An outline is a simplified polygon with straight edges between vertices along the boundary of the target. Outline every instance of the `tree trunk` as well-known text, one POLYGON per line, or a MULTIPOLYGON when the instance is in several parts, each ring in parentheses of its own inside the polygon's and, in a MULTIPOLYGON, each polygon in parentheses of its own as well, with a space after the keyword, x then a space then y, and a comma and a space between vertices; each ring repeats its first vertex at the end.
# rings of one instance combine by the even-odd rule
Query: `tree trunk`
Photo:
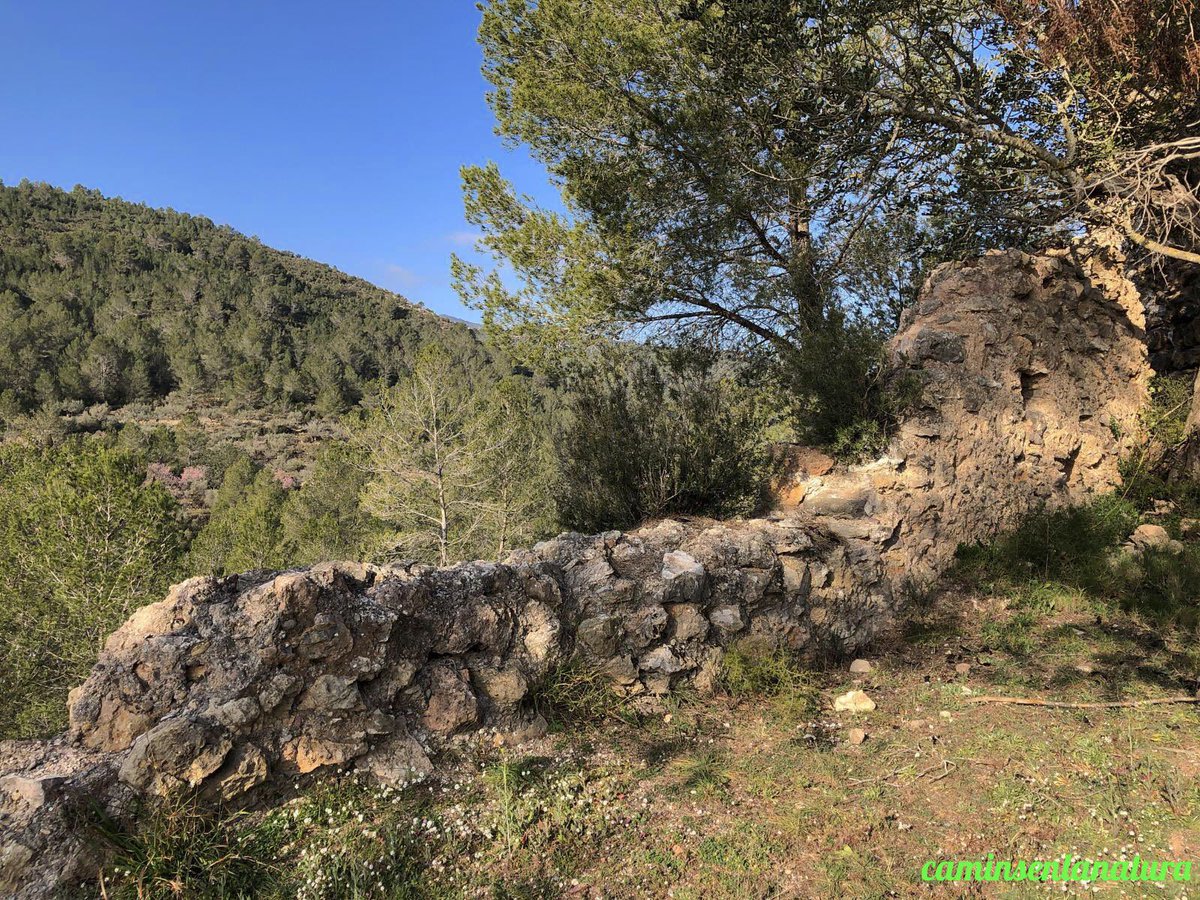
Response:
POLYGON ((1198 370, 1193 384, 1191 405, 1186 424, 1186 439, 1173 459, 1167 461, 1167 468, 1172 478, 1192 480, 1200 478, 1200 370, 1198 370))

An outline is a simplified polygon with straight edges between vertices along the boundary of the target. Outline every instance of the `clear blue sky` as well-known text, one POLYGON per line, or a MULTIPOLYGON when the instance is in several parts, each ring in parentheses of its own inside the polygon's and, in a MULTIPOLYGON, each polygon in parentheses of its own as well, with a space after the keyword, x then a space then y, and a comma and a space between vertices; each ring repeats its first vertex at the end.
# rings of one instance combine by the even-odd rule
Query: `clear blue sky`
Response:
POLYGON ((69 188, 78 183, 126 199, 208 216, 275 246, 334 265, 451 315, 479 318, 462 308, 449 284, 449 254, 471 240, 462 212, 458 168, 494 158, 521 190, 547 197, 545 174, 522 152, 506 151, 494 134, 475 36, 479 15, 472 0, 228 2, 0 0, 0 180, 12 185, 25 178, 69 188))

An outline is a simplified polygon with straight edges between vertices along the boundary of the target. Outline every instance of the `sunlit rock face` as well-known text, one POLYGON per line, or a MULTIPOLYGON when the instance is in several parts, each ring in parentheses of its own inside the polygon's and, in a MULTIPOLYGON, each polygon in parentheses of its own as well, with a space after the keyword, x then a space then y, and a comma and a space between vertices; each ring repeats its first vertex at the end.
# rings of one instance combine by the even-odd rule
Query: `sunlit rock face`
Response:
POLYGON ((843 536, 875 534, 894 590, 906 579, 926 584, 946 568, 960 545, 986 540, 1034 508, 1075 503, 1119 483, 1118 460, 1138 439, 1149 380, 1141 300, 1134 286, 1121 274, 1122 261, 1112 249, 1094 248, 1082 262, 1067 254, 992 253, 972 262, 942 265, 931 275, 918 303, 908 310, 890 347, 894 376, 921 384, 921 401, 902 424, 884 457, 865 465, 827 470, 823 462, 801 462, 781 491, 787 509, 813 512, 825 527, 843 536))

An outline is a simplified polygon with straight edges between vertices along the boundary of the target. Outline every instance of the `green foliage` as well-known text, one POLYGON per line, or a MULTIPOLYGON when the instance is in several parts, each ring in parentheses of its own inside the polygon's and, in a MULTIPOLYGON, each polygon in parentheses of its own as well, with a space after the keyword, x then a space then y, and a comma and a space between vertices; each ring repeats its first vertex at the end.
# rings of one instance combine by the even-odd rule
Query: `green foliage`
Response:
POLYGON ((1172 500, 1185 509, 1187 515, 1200 515, 1200 485, 1191 480, 1174 478, 1172 470, 1178 453, 1185 444, 1188 432, 1187 423, 1192 401, 1193 378, 1184 375, 1154 376, 1150 384, 1150 401, 1141 412, 1141 424, 1145 439, 1119 462, 1124 486, 1123 494, 1141 509, 1145 509, 1153 499, 1172 500))
POLYGON ((627 528, 650 518, 672 514, 744 515, 753 512, 760 502, 769 471, 765 435, 770 420, 761 394, 743 381, 736 372, 723 371, 718 360, 673 355, 657 363, 636 354, 614 352, 578 375, 571 385, 565 422, 556 435, 556 455, 559 462, 558 497, 559 517, 565 527, 585 532, 627 528))
POLYGON ((553 532, 558 525, 551 489, 551 479, 554 466, 549 420, 542 403, 526 379, 510 376, 485 391, 479 399, 474 428, 485 437, 477 463, 480 469, 480 491, 485 513, 484 525, 493 556, 500 557, 515 547, 527 545, 553 532))
POLYGON ((793 656, 781 650, 762 648, 745 640, 728 648, 723 657, 720 677, 722 686, 729 695, 740 700, 766 699, 771 702, 777 714, 792 721, 803 721, 814 716, 819 709, 821 698, 811 672, 804 669, 793 656))
POLYGON ((207 809, 194 800, 171 801, 140 807, 130 828, 100 815, 92 826, 93 843, 112 854, 112 864, 104 873, 105 896, 120 900, 165 900, 180 897, 208 900, 261 899, 268 900, 356 900, 375 897, 411 900, 446 896, 425 881, 422 862, 431 853, 427 836, 413 826, 412 814, 424 811, 408 797, 385 786, 372 791, 353 783, 324 782, 313 785, 295 801, 264 814, 207 809))
POLYGON ((194 573, 224 573, 283 568, 287 565, 283 545, 283 531, 281 518, 286 497, 284 490, 271 472, 259 468, 247 457, 242 457, 227 470, 213 506, 209 520, 195 538, 188 559, 188 567, 194 573))
POLYGON ((870 456, 885 440, 896 418, 888 405, 891 397, 881 379, 885 370, 884 346, 888 331, 879 323, 838 317, 807 335, 803 353, 788 358, 775 366, 774 375, 778 382, 776 394, 787 407, 798 436, 802 442, 819 445, 828 444, 838 457, 870 456))
POLYGON ((1125 558, 1115 561, 1116 587, 1112 597, 1124 611, 1142 614, 1157 623, 1184 628, 1194 633, 1200 623, 1200 547, 1189 543, 1180 553, 1164 549, 1151 549, 1142 554, 1140 558, 1125 558))
POLYGON ((531 688, 529 702, 551 725, 565 727, 581 724, 595 724, 611 719, 629 719, 631 715, 613 689, 611 679, 596 669, 579 661, 573 661, 559 667, 531 688))
POLYGON ((169 900, 183 896, 200 900, 229 900, 261 896, 272 883, 280 880, 281 868, 269 861, 279 850, 280 843, 268 829, 246 827, 245 815, 224 815, 207 810, 195 799, 182 799, 138 808, 136 830, 128 830, 107 816, 97 814, 91 826, 93 842, 110 854, 111 866, 100 874, 105 896, 118 900, 169 900))
POLYGON ((325 560, 397 556, 440 562, 436 534, 422 547, 418 538, 429 535, 430 515, 441 499, 429 486, 440 476, 447 489, 448 528, 456 545, 444 558, 497 557, 554 529, 554 505, 549 493, 550 447, 543 404, 532 377, 481 379, 481 372, 464 367, 440 344, 431 344, 420 353, 415 371, 392 388, 380 388, 380 400, 370 399, 364 414, 346 419, 350 440, 343 440, 341 427, 297 413, 282 415, 260 410, 214 411, 201 407, 207 429, 201 428, 195 407, 173 402, 153 411, 161 425, 122 424, 113 441, 146 454, 168 482, 188 466, 207 470, 171 487, 200 526, 188 564, 193 572, 229 572, 302 565, 325 560), (433 430, 417 420, 422 409, 439 420, 433 430), (427 452, 435 447, 452 452, 439 463, 427 452), (307 473, 303 465, 318 446, 307 473), (412 531, 401 535, 403 518, 412 531), (436 430, 437 442, 426 440, 436 430))
POLYGON ((963 550, 960 555, 960 569, 984 580, 1029 579, 1067 584, 1104 594, 1112 577, 1107 555, 1128 537, 1138 523, 1138 511, 1131 503, 1109 494, 1089 504, 1051 512, 1041 511, 1028 516, 1018 528, 1003 535, 987 546, 977 546, 963 550))
POLYGON ((213 502, 209 518, 193 542, 188 559, 190 572, 232 573, 261 569, 278 569, 330 560, 351 560, 363 557, 376 545, 383 526, 361 507, 359 498, 368 474, 361 454, 344 443, 330 443, 321 450, 312 471, 300 487, 288 492, 274 473, 241 454, 229 465, 213 502))
POLYGON ((475 886, 522 897, 531 885, 562 883, 545 863, 552 852, 558 868, 564 857, 589 851, 612 837, 618 826, 609 816, 618 798, 612 784, 588 770, 556 769, 552 759, 503 757, 473 778, 432 790, 362 784, 352 779, 325 780, 307 785, 303 793, 269 811, 253 813, 213 811, 205 814, 189 802, 148 806, 138 809, 127 827, 101 817, 92 830, 96 845, 116 855, 105 872, 103 895, 123 900, 186 897, 202 900, 252 897, 267 900, 427 900, 476 896, 475 886), (468 876, 463 860, 480 862, 480 870, 468 876), (452 806, 446 794, 456 792, 452 806))
POLYGON ((69 400, 116 405, 160 399, 175 389, 187 395, 214 395, 243 404, 310 404, 326 416, 347 410, 378 381, 392 382, 408 368, 417 349, 432 338, 451 348, 460 365, 477 372, 491 368, 489 358, 469 328, 434 317, 401 297, 317 263, 275 250, 207 219, 131 204, 80 187, 68 193, 41 183, 0 188, 0 418, 69 400))
MULTIPOLYGON (((1190 543, 1181 549, 1155 548, 1136 556, 1117 551, 1139 522, 1138 509, 1128 499, 1108 494, 1084 506, 1029 516, 1019 527, 986 546, 963 548, 955 574, 984 590, 1009 593, 1022 611, 1037 613, 1113 608, 1141 614, 1160 625, 1194 628, 1200 615, 1200 547, 1190 543)), ((1007 624, 990 636, 997 647, 1025 646, 1007 624)))
POLYGON ((447 353, 439 347, 431 346, 423 349, 410 375, 368 402, 367 413, 351 433, 352 444, 363 454, 369 475, 362 494, 363 507, 391 529, 381 553, 385 557, 417 559, 443 565, 473 555, 481 517, 477 506, 478 456, 482 448, 479 432, 472 428, 474 405, 471 390, 447 353))
POLYGON ((1176 448, 1183 442, 1187 431, 1187 420, 1192 402, 1194 378, 1184 375, 1157 375, 1150 382, 1150 402, 1142 412, 1143 426, 1151 440, 1167 448, 1176 448))
POLYGON ((367 470, 361 453, 342 443, 331 443, 322 449, 311 472, 300 488, 289 495, 280 513, 281 536, 287 565, 303 565, 325 560, 353 560, 361 558, 376 543, 382 526, 360 506, 359 498, 367 480, 367 470))
MULTIPOLYGON (((914 408, 921 396, 922 385, 916 374, 908 373, 880 382, 883 371, 882 360, 877 356, 872 365, 858 370, 859 378, 855 378, 855 372, 849 372, 845 385, 865 390, 857 404, 844 407, 845 412, 834 421, 827 421, 834 430, 834 437, 828 449, 837 458, 847 462, 854 463, 877 457, 885 451, 896 427, 902 418, 914 408)), ((814 442, 819 442, 820 431, 810 432, 814 442)))
POLYGON ((548 460, 541 416, 529 386, 513 379, 485 390, 473 390, 463 370, 440 344, 429 344, 419 353, 411 374, 367 402, 366 414, 351 427, 350 442, 360 455, 367 474, 361 494, 362 508, 385 526, 373 556, 416 559, 443 565, 469 558, 498 558, 516 543, 533 537, 551 521, 546 489, 548 460))
POLYGON ((495 272, 455 259, 455 282, 464 299, 481 306, 489 331, 539 360, 590 351, 599 340, 633 332, 660 344, 694 341, 773 359, 788 390, 801 392, 797 425, 824 442, 865 415, 874 419, 871 380, 880 339, 915 292, 941 244, 931 235, 920 189, 942 178, 945 144, 917 146, 890 116, 864 115, 863 92, 887 72, 869 41, 874 12, 860 5, 661 3, 651 0, 609 0, 581 5, 573 0, 495 0, 484 5, 479 35, 492 92, 490 99, 501 133, 530 147, 561 190, 564 212, 537 207, 516 192, 493 164, 463 170, 466 217, 482 231, 481 246, 500 262, 495 272))
POLYGON ((1006 652, 1018 657, 1027 657, 1036 651, 1037 641, 1034 632, 1038 619, 1033 610, 1022 609, 1006 620, 991 618, 983 622, 980 632, 980 637, 986 646, 1006 652))
POLYGON ((680 767, 683 778, 683 787, 707 794, 724 789, 730 781, 729 773, 730 761, 728 753, 719 749, 709 748, 700 751, 684 760, 680 767))
POLYGON ((29 737, 49 734, 64 726, 66 692, 86 677, 106 636, 139 606, 158 600, 181 572, 180 562, 186 538, 174 499, 159 485, 146 483, 145 459, 126 450, 105 448, 100 442, 76 440, 47 450, 12 445, 0 448, 0 585, 0 671, 4 672, 6 690, 0 704, 0 735, 29 737))
POLYGON ((380 557, 416 559, 444 565, 467 558, 497 558, 514 546, 540 536, 552 522, 544 419, 530 386, 514 378, 474 392, 464 373, 443 347, 432 343, 421 350, 410 375, 368 402, 365 415, 351 426, 351 444, 361 456, 367 475, 361 494, 362 508, 388 529, 374 553, 380 557))

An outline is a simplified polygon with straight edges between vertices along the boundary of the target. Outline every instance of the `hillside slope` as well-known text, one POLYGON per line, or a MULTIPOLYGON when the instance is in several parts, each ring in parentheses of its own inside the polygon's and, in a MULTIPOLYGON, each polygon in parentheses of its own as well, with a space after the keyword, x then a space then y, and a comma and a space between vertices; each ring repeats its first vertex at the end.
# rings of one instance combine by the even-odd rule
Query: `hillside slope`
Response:
POLYGON ((319 413, 336 413, 356 403, 372 380, 396 378, 417 347, 435 335, 470 372, 489 367, 488 356, 468 326, 442 319, 400 296, 316 262, 274 249, 205 218, 134 204, 79 187, 68 193, 45 184, 24 183, 15 187, 0 185, 0 417, 63 401, 119 406, 136 401, 155 401, 172 392, 251 404, 315 405, 319 413))

